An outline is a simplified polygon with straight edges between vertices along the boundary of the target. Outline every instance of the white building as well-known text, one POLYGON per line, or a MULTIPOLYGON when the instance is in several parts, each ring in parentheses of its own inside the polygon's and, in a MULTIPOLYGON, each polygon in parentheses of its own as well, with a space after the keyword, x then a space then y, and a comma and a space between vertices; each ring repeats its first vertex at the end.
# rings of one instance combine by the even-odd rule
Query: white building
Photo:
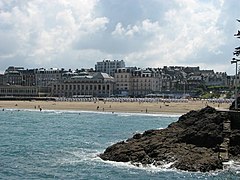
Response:
POLYGON ((125 68, 125 62, 122 60, 118 61, 120 60, 112 60, 114 61, 108 60, 104 60, 101 62, 97 62, 97 64, 95 66, 95 71, 97 72, 101 72, 106 73, 113 77, 114 77, 114 75, 115 71, 119 68, 125 68))

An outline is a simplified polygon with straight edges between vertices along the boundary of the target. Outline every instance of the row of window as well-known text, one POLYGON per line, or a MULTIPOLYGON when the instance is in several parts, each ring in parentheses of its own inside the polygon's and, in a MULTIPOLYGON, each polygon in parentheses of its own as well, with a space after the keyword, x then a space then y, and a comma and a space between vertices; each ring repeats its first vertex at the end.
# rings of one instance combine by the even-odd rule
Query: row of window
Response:
POLYGON ((128 86, 128 84, 116 84, 116 86, 128 86))
POLYGON ((69 92, 61 91, 54 91, 53 94, 59 94, 57 95, 66 94, 78 95, 82 95, 97 94, 109 94, 109 91, 105 91, 107 90, 103 91, 67 91, 69 92))
POLYGON ((23 93, 30 94, 28 93, 32 94, 35 94, 36 92, 36 90, 34 89, 0 89, 0 92, 3 93, 23 93))
POLYGON ((53 90, 109 90, 109 85, 53 85, 53 90))
POLYGON ((86 80, 81 80, 80 82, 76 80, 67 80, 64 82, 71 83, 102 83, 102 80, 93 80, 90 79, 86 80))
POLYGON ((116 78, 124 78, 122 77, 128 78, 128 75, 123 75, 119 76, 121 75, 116 75, 116 78))
MULTIPOLYGON (((137 79, 132 79, 133 82, 152 82, 150 81, 152 80, 150 79, 139 79, 141 80, 137 79)), ((130 80, 127 79, 123 79, 125 80, 121 79, 117 79, 119 78, 117 76, 116 82, 123 82, 123 81, 127 82, 130 80)), ((154 83, 158 83, 158 81, 154 82, 155 81, 152 81, 154 83)), ((122 76, 121 78, 123 78, 122 76)))

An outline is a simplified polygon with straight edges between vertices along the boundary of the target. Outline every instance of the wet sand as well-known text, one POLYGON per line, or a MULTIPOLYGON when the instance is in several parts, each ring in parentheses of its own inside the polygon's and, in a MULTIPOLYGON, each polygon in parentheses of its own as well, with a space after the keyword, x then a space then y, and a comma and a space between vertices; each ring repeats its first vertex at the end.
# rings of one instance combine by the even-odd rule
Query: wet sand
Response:
POLYGON ((105 102, 101 101, 95 102, 78 102, 56 101, 0 101, 0 109, 30 109, 43 110, 41 111, 48 110, 66 110, 87 111, 111 112, 113 113, 115 112, 138 113, 161 114, 184 114, 192 110, 198 110, 207 106, 208 105, 215 108, 228 109, 231 103, 215 103, 204 101, 194 101, 192 100, 187 102, 164 102, 166 103, 160 102, 140 102, 142 103, 134 102, 105 102))

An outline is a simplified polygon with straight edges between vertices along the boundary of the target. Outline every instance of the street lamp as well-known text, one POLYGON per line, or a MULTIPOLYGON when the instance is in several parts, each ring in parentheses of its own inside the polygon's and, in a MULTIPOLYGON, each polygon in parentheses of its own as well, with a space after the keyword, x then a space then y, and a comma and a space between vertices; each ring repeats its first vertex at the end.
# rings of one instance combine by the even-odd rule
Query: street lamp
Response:
MULTIPOLYGON (((237 82, 238 66, 238 61, 240 61, 240 59, 234 58, 232 58, 231 63, 231 64, 235 63, 236 65, 235 81, 235 110, 239 109, 238 108, 238 104, 237 102, 238 96, 237 82)), ((238 57, 240 53, 240 47, 237 47, 233 53, 233 55, 237 56, 238 57)), ((240 38, 240 30, 237 30, 239 31, 235 34, 234 35, 235 37, 240 38)), ((240 21, 239 19, 238 19, 237 20, 239 23, 240 21)))
POLYGON ((236 62, 240 61, 240 59, 234 58, 232 58, 231 64, 235 63, 236 65, 235 81, 235 110, 239 109, 238 108, 237 98, 238 98, 237 82, 238 67, 238 63, 236 62))

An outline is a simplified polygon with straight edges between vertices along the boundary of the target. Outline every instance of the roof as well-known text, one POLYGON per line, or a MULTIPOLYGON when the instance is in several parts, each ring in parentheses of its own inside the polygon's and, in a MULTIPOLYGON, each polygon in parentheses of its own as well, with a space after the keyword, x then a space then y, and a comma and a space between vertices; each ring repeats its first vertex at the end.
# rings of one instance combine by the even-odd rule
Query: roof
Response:
POLYGON ((113 79, 113 77, 112 77, 106 73, 98 72, 97 72, 93 74, 93 77, 97 79, 113 79))

